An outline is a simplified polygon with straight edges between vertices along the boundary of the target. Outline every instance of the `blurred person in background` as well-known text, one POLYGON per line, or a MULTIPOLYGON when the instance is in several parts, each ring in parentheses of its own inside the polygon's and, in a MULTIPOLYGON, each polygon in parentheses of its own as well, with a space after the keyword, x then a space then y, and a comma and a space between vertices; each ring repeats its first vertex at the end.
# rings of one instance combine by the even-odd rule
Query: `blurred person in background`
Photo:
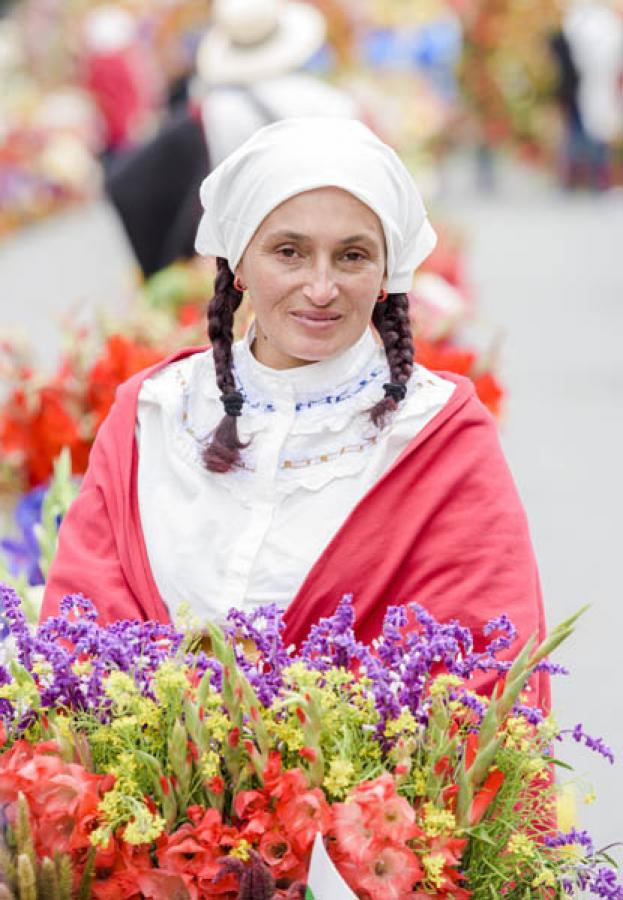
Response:
POLYGON ((86 16, 84 28, 84 47, 81 62, 83 84, 93 98, 101 117, 103 132, 102 141, 105 158, 136 144, 155 119, 163 100, 164 85, 153 59, 144 43, 140 41, 135 20, 128 12, 114 5, 104 5, 96 8, 86 16))
POLYGON ((278 0, 215 0, 212 23, 197 52, 197 74, 191 89, 192 102, 174 109, 155 138, 113 165, 107 180, 107 191, 120 216, 144 275, 149 276, 177 259, 194 257, 194 241, 201 212, 198 188, 205 175, 261 127, 291 116, 332 116, 357 117, 357 108, 350 98, 312 74, 300 71, 324 45, 326 30, 325 18, 316 8, 306 3, 278 0))
POLYGON ((561 30, 551 39, 551 46, 557 60, 559 69, 558 96, 563 114, 565 130, 561 159, 561 179, 564 186, 572 188, 583 184, 600 191, 612 186, 612 144, 623 135, 623 17, 615 2, 599 2, 592 0, 573 0, 565 6, 561 30))

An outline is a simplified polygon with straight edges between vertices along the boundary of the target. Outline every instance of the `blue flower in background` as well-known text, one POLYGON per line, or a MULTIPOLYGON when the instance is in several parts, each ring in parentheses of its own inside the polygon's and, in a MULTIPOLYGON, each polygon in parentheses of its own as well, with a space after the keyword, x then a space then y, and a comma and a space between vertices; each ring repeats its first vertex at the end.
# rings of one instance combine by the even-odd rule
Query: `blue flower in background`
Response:
POLYGON ((363 58, 366 63, 373 67, 389 67, 403 65, 407 62, 399 33, 395 29, 385 28, 371 28, 364 34, 361 47, 363 58))
POLYGON ((445 16, 419 26, 402 30, 389 28, 370 28, 362 36, 361 51, 364 62, 374 68, 415 68, 428 77, 442 94, 451 98, 456 94, 455 67, 459 59, 462 48, 462 33, 460 24, 456 18, 451 16, 445 16))
POLYGON ((39 565, 40 555, 40 549, 35 533, 35 527, 41 520, 42 507, 47 487, 38 487, 25 494, 20 500, 15 511, 15 521, 20 533, 18 537, 0 539, 0 548, 6 558, 10 573, 15 577, 24 574, 30 585, 40 585, 44 583, 44 578, 39 565))

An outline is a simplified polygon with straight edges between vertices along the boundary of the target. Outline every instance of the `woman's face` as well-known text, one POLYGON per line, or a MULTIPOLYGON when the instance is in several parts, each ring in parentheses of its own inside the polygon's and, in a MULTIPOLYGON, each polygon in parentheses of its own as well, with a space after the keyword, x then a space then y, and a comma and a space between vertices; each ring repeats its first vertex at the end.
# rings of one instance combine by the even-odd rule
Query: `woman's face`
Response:
POLYGON ((300 194, 286 201, 269 214, 260 226, 247 248, 236 273, 249 292, 256 318, 256 339, 253 350, 258 361, 273 368, 284 369, 330 358, 352 346, 368 327, 374 305, 385 281, 385 243, 381 223, 373 211, 348 192, 337 188, 322 188, 300 194))

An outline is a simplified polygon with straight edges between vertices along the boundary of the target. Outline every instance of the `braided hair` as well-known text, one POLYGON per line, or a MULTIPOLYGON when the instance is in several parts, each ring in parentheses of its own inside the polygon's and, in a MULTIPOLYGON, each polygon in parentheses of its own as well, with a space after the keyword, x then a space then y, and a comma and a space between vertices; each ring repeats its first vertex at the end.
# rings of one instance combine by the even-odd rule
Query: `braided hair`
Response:
POLYGON ((377 302, 373 311, 372 320, 383 342, 390 371, 390 382, 384 385, 385 396, 370 409, 370 417, 377 428, 383 428, 387 421, 389 414, 397 409, 398 403, 406 397, 407 385, 413 371, 414 363, 414 347, 409 314, 409 301, 406 293, 391 293, 384 302, 377 302))
MULTIPOLYGON (((234 276, 226 259, 218 258, 214 295, 208 307, 208 333, 212 345, 216 378, 225 412, 224 416, 204 449, 203 460, 208 471, 224 474, 240 462, 240 451, 246 447, 239 439, 236 420, 241 415, 244 399, 242 393, 237 390, 232 367, 232 352, 234 315, 242 301, 243 293, 235 287, 234 276)), ((410 324, 408 296, 403 293, 388 294, 385 302, 377 302, 373 310, 372 321, 379 333, 386 351, 390 373, 390 381, 384 385, 385 396, 370 409, 370 417, 376 427, 383 428, 389 416, 406 396, 408 381, 413 371, 414 349, 410 324)))
POLYGON ((225 410, 225 414, 204 449, 203 460, 206 467, 210 472, 221 473, 229 471, 240 459, 240 452, 246 445, 240 442, 237 427, 237 417, 242 413, 243 395, 237 390, 232 367, 232 352, 234 315, 243 300, 243 293, 235 287, 234 276, 226 259, 217 258, 217 273, 215 281, 215 292, 208 308, 208 334, 212 345, 215 370, 217 384, 221 391, 221 397, 225 410))

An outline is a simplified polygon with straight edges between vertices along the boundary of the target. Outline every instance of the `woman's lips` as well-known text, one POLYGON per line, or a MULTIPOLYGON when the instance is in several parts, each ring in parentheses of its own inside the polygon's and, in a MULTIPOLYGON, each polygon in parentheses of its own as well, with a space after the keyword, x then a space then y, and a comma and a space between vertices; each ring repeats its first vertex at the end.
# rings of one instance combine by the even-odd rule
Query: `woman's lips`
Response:
POLYGON ((289 315, 298 322, 306 327, 318 330, 328 329, 336 324, 342 318, 341 314, 333 312, 327 312, 323 313, 319 312, 305 311, 291 311, 289 315))

